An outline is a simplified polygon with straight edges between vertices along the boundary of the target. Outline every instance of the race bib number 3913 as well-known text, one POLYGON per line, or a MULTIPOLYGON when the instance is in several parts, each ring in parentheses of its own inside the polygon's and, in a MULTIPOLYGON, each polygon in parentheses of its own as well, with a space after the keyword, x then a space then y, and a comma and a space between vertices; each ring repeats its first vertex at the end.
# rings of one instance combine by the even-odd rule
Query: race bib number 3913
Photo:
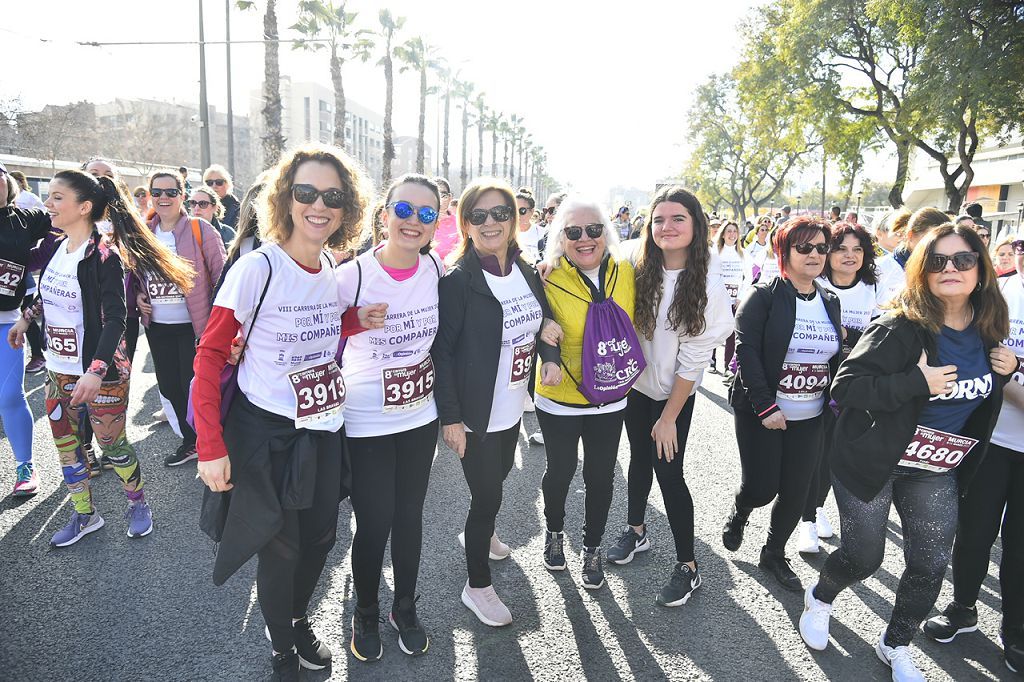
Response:
POLYGON ((342 409, 345 399, 345 387, 341 372, 335 361, 304 369, 294 371, 289 374, 289 380, 296 399, 295 425, 298 429, 334 418, 342 409))

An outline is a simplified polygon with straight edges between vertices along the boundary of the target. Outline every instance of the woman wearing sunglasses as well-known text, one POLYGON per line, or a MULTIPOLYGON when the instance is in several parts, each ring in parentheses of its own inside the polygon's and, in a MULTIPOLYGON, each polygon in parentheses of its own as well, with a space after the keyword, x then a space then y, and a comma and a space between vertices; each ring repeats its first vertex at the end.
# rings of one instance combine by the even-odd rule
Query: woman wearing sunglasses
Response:
POLYGON ((384 554, 390 536, 395 593, 388 621, 399 633, 399 647, 409 656, 426 653, 430 641, 416 614, 416 591, 422 544, 422 512, 438 435, 438 411, 434 395, 435 369, 430 350, 438 329, 438 283, 444 270, 439 258, 430 251, 441 204, 439 185, 425 176, 408 174, 396 179, 388 189, 381 218, 386 222, 389 238, 337 269, 341 305, 380 317, 381 328, 361 332, 348 339, 343 362, 347 390, 346 401, 347 438, 352 468, 352 503, 357 525, 351 552, 355 605, 350 651, 361 661, 376 661, 383 655, 378 626, 378 601, 384 554))
POLYGON ((880 297, 881 304, 886 304, 894 300, 904 289, 906 282, 905 269, 914 247, 933 229, 950 221, 949 216, 935 208, 923 208, 911 213, 902 210, 894 216, 890 225, 890 231, 902 236, 900 243, 892 253, 880 258, 878 262, 880 297))
POLYGON ((636 300, 635 324, 647 366, 629 395, 624 417, 629 446, 627 527, 606 556, 615 564, 631 563, 634 553, 651 548, 644 520, 653 479, 656 474, 675 543, 675 563, 668 581, 655 599, 658 604, 669 607, 684 605, 701 582, 694 551, 694 504, 684 476, 684 456, 698 388, 712 351, 734 328, 729 294, 719 273, 709 273, 712 252, 707 245, 708 224, 697 196, 680 187, 668 187, 657 194, 650 207, 651 222, 636 256, 636 300))
MULTIPOLYGON (((534 378, 533 368, 538 350, 543 358, 543 380, 549 384, 558 381, 557 348, 544 341, 540 333, 551 317, 537 272, 521 256, 516 243, 516 199, 510 187, 497 179, 480 179, 471 184, 460 197, 458 216, 461 241, 451 256, 453 270, 440 281, 440 326, 433 350, 438 372, 438 405, 446 443, 459 457, 471 495, 470 510, 460 540, 465 548, 468 579, 461 596, 462 602, 486 625, 497 627, 512 623, 511 613, 494 590, 487 559, 502 560, 509 556, 510 548, 498 539, 494 524, 501 505, 503 483, 513 465, 524 404, 534 378)), ((545 336, 551 334, 550 343, 557 342, 557 330, 545 328, 545 336)))
POLYGON ((331 664, 332 652, 317 637, 307 611, 337 533, 338 506, 348 469, 344 437, 345 384, 337 364, 342 306, 333 264, 325 248, 341 248, 357 239, 369 195, 359 164, 341 150, 321 145, 306 145, 286 154, 270 172, 260 201, 262 246, 239 259, 225 277, 198 349, 193 401, 200 446, 199 475, 213 493, 232 490, 214 566, 214 584, 221 584, 255 554, 257 596, 273 649, 273 680, 298 680, 300 667, 319 671, 331 664), (221 425, 221 378, 233 341, 242 329, 245 339, 237 374, 237 389, 221 425))
POLYGON ((176 171, 156 171, 149 177, 149 189, 155 214, 149 225, 159 241, 190 265, 195 273, 191 289, 186 293, 159 273, 133 272, 131 289, 146 328, 160 392, 170 403, 182 434, 182 442, 175 451, 165 456, 164 465, 174 467, 197 458, 195 430, 186 421, 189 390, 192 379, 197 340, 202 334, 210 316, 214 286, 219 281, 225 258, 225 250, 220 236, 208 222, 200 218, 190 219, 184 208, 184 179, 176 171))
POLYGON ((454 250, 459 240, 459 232, 455 215, 449 211, 452 201, 451 186, 444 177, 436 177, 433 181, 438 187, 440 194, 440 205, 438 209, 438 219, 435 232, 435 250, 442 260, 447 259, 449 253, 454 250))
MULTIPOLYGON (((991 549, 997 537, 1001 536, 1001 558, 999 576, 1002 611, 1001 638, 1006 665, 1015 672, 1024 672, 1024 445, 1024 373, 1018 368, 1004 388, 1002 406, 985 458, 979 465, 970 486, 960 500, 958 524, 952 555, 953 598, 940 615, 929 619, 922 628, 926 635, 940 643, 950 643, 957 635, 978 630, 977 602, 983 581, 988 573, 991 549)), ((999 280, 999 287, 1008 306, 1010 324, 1009 335, 1004 343, 1019 357, 1024 355, 1024 240, 1012 237, 1009 241, 1017 271, 999 280)))
POLYGON ((200 218, 211 224, 220 236, 225 249, 231 244, 235 237, 235 229, 220 221, 226 211, 215 191, 207 188, 197 188, 186 202, 187 208, 194 217, 200 218))
MULTIPOLYGON (((587 317, 592 304, 610 300, 632 320, 634 307, 634 270, 628 260, 619 260, 610 252, 618 243, 618 233, 609 227, 607 213, 593 202, 571 197, 564 199, 548 229, 548 243, 545 260, 549 270, 545 292, 555 320, 565 332, 560 347, 560 362, 566 370, 557 385, 543 385, 537 389, 536 412, 546 445, 546 469, 542 484, 546 525, 543 562, 550 571, 565 570, 564 537, 565 501, 578 464, 578 443, 583 442, 583 474, 585 486, 585 519, 583 525, 582 579, 585 589, 599 589, 604 583, 601 545, 612 497, 614 469, 627 401, 623 398, 607 403, 593 403, 580 392, 587 317)), ((623 377, 623 384, 631 385, 639 376, 639 365, 635 374, 623 377)))
POLYGON ((823 446, 822 415, 828 401, 828 391, 840 361, 843 333, 839 298, 818 282, 830 249, 831 231, 824 222, 804 215, 785 222, 774 234, 781 276, 758 282, 738 306, 736 321, 738 372, 730 394, 743 478, 722 533, 723 544, 730 551, 739 550, 751 510, 774 503, 766 542, 760 551, 759 566, 773 575, 783 588, 799 592, 801 583, 785 555, 786 542, 798 524, 823 446))
POLYGON ((540 226, 533 222, 533 216, 536 203, 531 190, 526 187, 520 187, 515 194, 518 215, 517 224, 517 233, 516 237, 518 245, 527 261, 532 264, 538 262, 540 255, 538 244, 544 233, 540 226))
POLYGON ((973 493, 992 494, 980 472, 991 451, 989 443, 1003 400, 1003 387, 1019 365, 1014 353, 1000 343, 1010 332, 1007 308, 985 248, 973 229, 946 224, 930 231, 915 248, 906 266, 907 282, 892 311, 871 323, 836 377, 832 395, 841 408, 832 453, 833 486, 843 528, 840 547, 827 558, 816 584, 807 587, 799 630, 808 646, 822 651, 828 645, 830 612, 835 598, 844 589, 872 575, 882 563, 890 509, 893 505, 901 519, 906 567, 897 589, 892 613, 875 646, 878 657, 892 667, 893 680, 923 680, 910 655, 909 643, 937 599, 949 559, 961 501, 973 493))
MULTIPOLYGON (((842 311, 841 319, 845 333, 842 350, 842 358, 847 357, 872 319, 878 315, 878 293, 874 246, 871 237, 862 226, 840 222, 832 225, 830 241, 831 249, 826 261, 824 272, 819 282, 838 296, 842 311)), ((831 486, 831 473, 828 461, 836 415, 832 408, 823 412, 824 451, 810 485, 797 540, 797 551, 803 553, 817 553, 819 549, 819 538, 832 538, 834 533, 823 507, 831 486)))
MULTIPOLYGON (((203 176, 203 183, 215 193, 223 209, 223 213, 220 217, 223 223, 228 227, 234 229, 238 223, 240 212, 240 202, 233 194, 233 179, 227 169, 215 163, 205 170, 203 176)), ((225 239, 224 243, 229 244, 231 240, 225 239)), ((193 193, 189 198, 195 198, 193 193)))

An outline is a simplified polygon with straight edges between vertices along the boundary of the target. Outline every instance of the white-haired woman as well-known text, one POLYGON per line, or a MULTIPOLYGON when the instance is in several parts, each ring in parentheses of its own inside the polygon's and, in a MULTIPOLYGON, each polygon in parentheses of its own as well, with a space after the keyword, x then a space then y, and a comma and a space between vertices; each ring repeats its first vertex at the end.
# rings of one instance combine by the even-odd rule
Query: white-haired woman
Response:
MULTIPOLYGON (((233 229, 237 226, 240 213, 240 202, 233 194, 233 178, 227 169, 220 165, 214 163, 204 171, 203 178, 204 184, 216 193, 224 210, 223 216, 218 216, 224 224, 233 229)), ((225 244, 230 243, 226 239, 225 244)))
MULTIPOLYGON (((552 386, 537 384, 536 411, 546 445, 547 466, 542 485, 546 523, 544 563, 551 570, 565 570, 563 535, 566 496, 577 466, 579 441, 584 441, 583 475, 585 484, 585 520, 583 526, 583 584, 586 589, 597 589, 605 583, 600 549, 612 497, 614 469, 626 405, 625 397, 603 403, 590 400, 580 391, 584 368, 585 332, 591 307, 610 299, 632 320, 634 305, 634 270, 627 260, 619 260, 612 254, 619 240, 617 232, 608 225, 607 212, 594 203, 578 198, 566 197, 548 228, 545 260, 549 270, 545 293, 555 321, 562 327, 564 333, 559 356, 564 370, 561 382, 552 386)), ((639 377, 642 366, 631 376, 622 376, 629 386, 639 377)))

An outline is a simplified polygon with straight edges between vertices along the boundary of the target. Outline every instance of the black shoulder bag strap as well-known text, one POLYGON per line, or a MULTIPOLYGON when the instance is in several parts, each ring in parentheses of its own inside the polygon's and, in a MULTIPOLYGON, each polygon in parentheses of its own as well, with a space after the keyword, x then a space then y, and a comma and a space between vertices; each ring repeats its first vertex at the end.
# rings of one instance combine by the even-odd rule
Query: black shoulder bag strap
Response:
POLYGON ((239 358, 238 365, 240 365, 244 357, 245 352, 248 343, 248 339, 251 334, 263 303, 269 287, 273 272, 273 268, 270 259, 265 253, 260 253, 267 262, 269 270, 267 278, 257 303, 249 329, 248 333, 243 336, 243 343, 239 358))

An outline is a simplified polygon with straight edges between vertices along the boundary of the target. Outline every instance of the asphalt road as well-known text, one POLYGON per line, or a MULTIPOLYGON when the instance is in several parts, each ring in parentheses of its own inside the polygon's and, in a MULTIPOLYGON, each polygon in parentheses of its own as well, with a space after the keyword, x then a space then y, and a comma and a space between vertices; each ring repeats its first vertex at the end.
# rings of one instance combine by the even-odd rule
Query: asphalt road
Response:
MULTIPOLYGON (((543 517, 539 488, 544 469, 544 448, 527 444, 526 433, 538 430, 535 416, 527 414, 515 466, 507 481, 497 532, 514 549, 509 560, 492 563, 495 586, 513 613, 515 623, 499 631, 480 624, 458 599, 467 574, 458 538, 468 507, 468 489, 456 457, 441 444, 434 464, 424 517, 424 547, 419 583, 419 614, 432 639, 429 652, 417 660, 400 653, 395 633, 382 625, 385 651, 381 662, 363 665, 347 654, 352 596, 349 550, 354 522, 348 501, 341 504, 339 536, 312 606, 317 632, 336 654, 332 672, 303 673, 305 679, 434 680, 718 679, 887 680, 890 672, 875 656, 873 645, 887 616, 903 566, 898 518, 892 514, 885 563, 875 576, 840 596, 836 602, 829 650, 812 654, 794 628, 801 611, 801 595, 780 589, 755 565, 768 520, 768 509, 754 512, 744 545, 735 555, 723 549, 718 534, 740 476, 735 440, 720 378, 709 375, 698 399, 686 455, 686 473, 696 504, 697 557, 705 583, 686 606, 669 610, 655 605, 654 596, 673 566, 674 552, 657 485, 648 511, 654 547, 625 567, 606 567, 607 586, 593 593, 581 588, 580 563, 583 483, 578 471, 567 504, 567 572, 551 574, 541 564, 543 517)), ((265 679, 269 673, 269 648, 255 596, 255 560, 218 589, 210 581, 214 546, 197 528, 200 487, 193 463, 173 470, 163 467, 161 458, 177 444, 169 427, 149 418, 159 406, 151 361, 142 338, 132 393, 129 433, 139 453, 156 527, 149 537, 132 541, 125 536, 124 496, 113 471, 93 480, 95 503, 107 526, 68 549, 50 549, 48 539, 69 517, 68 499, 44 416, 42 377, 28 377, 27 388, 36 422, 35 453, 43 479, 40 494, 27 502, 0 496, 0 678, 7 680, 124 680, 265 679)), ((943 646, 917 636, 914 655, 929 680, 1012 679, 998 648, 998 543, 980 601, 980 631, 943 646)), ((628 449, 623 434, 606 546, 624 521, 628 449)), ((0 487, 5 493, 13 486, 12 454, 6 437, 0 443, 0 487)), ((804 583, 813 580, 825 554, 792 562, 804 583)), ((390 607, 392 578, 386 561, 381 610, 390 607)), ((948 576, 938 603, 945 604, 952 594, 948 576)), ((830 498, 830 518, 838 517, 830 498)))

